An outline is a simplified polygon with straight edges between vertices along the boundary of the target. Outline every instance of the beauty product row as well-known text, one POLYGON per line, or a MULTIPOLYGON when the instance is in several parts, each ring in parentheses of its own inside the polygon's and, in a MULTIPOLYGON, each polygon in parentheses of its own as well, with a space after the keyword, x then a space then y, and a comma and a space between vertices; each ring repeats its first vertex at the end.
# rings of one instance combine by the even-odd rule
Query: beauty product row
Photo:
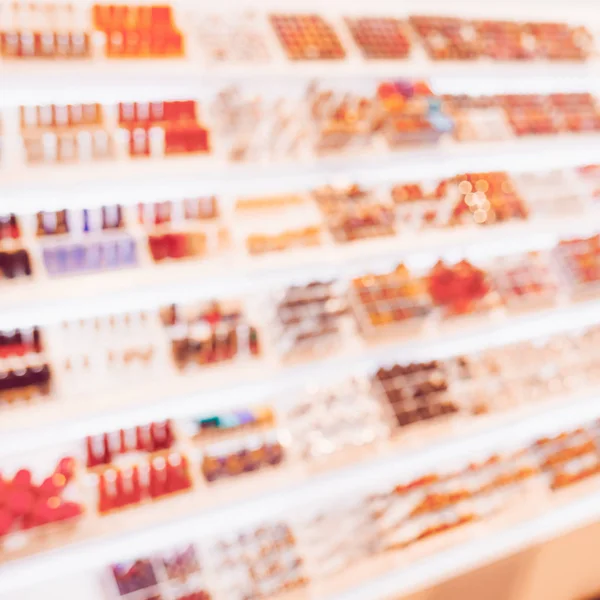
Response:
MULTIPOLYGON (((347 51, 333 23, 318 14, 207 14, 179 15, 169 5, 93 5, 91 11, 66 3, 17 3, 7 5, 0 23, 1 56, 7 58, 86 59, 102 53, 109 58, 145 59, 158 58, 176 58, 184 56, 191 40, 199 46, 207 60, 213 62, 266 62, 272 58, 270 38, 274 33, 289 60, 344 60, 347 51), (103 34, 98 41, 96 32, 103 34)), ((557 23, 475 20, 444 16, 412 16, 404 18, 366 16, 338 18, 340 30, 343 25, 365 59, 407 59, 416 45, 422 46, 431 60, 455 60, 470 61, 481 59, 526 61, 537 60, 564 61, 586 61, 593 52, 593 35, 583 26, 575 27, 565 23, 557 23)))
POLYGON ((158 158, 190 154, 212 154, 229 162, 300 160, 308 153, 319 156, 342 152, 370 154, 422 144, 434 144, 453 134, 458 142, 539 135, 590 132, 600 130, 600 114, 596 97, 589 93, 536 95, 530 94, 495 96, 437 96, 424 81, 415 80, 397 80, 368 85, 367 91, 356 92, 352 87, 333 89, 317 83, 299 84, 301 93, 266 95, 235 87, 227 88, 200 102, 195 100, 139 102, 125 102, 117 105, 81 104, 20 107, 22 158, 30 165, 85 162, 99 159, 158 158))

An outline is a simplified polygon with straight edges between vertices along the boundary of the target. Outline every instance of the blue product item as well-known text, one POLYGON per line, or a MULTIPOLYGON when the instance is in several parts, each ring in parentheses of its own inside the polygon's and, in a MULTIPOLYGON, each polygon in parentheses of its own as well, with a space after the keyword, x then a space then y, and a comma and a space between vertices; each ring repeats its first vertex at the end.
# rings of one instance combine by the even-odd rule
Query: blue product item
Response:
POLYGON ((240 426, 240 422, 236 413, 228 413, 219 417, 220 423, 220 429, 234 429, 240 426))
POLYGON ((107 241, 102 243, 102 267, 110 269, 113 269, 120 266, 118 248, 118 243, 114 241, 107 241))
POLYGON ((133 266, 137 264, 137 249, 135 240, 131 238, 128 238, 117 241, 117 253, 119 264, 123 266, 133 266))
POLYGON ((433 127, 439 132, 445 133, 453 131, 454 125, 452 119, 442 113, 435 113, 435 112, 429 115, 429 120, 433 127))
POLYGON ((86 233, 90 231, 90 213, 89 209, 84 209, 83 212, 83 232, 86 233))
POLYGON ((80 244, 76 244, 70 248, 69 253, 69 258, 68 265, 69 271, 73 271, 78 272, 85 270, 86 266, 86 249, 84 245, 80 244))
POLYGON ((69 260, 69 248, 64 246, 59 246, 55 248, 56 256, 56 274, 62 274, 68 272, 69 260))
POLYGON ((102 266, 102 247, 100 243, 92 243, 87 246, 86 260, 85 261, 87 268, 91 270, 99 270, 102 266))
POLYGON ((241 425, 252 424, 256 422, 256 418, 252 411, 248 410, 242 410, 235 412, 238 418, 241 425))
POLYGON ((430 113, 431 112, 441 112, 442 104, 442 99, 436 96, 430 96, 426 98, 428 103, 430 113))
POLYGON ((59 273, 58 268, 57 253, 55 248, 43 248, 43 259, 45 267, 49 275, 53 276, 59 273))
POLYGON ((199 430, 203 431, 211 429, 216 429, 220 428, 220 420, 218 416, 208 417, 210 418, 201 419, 196 423, 199 430))

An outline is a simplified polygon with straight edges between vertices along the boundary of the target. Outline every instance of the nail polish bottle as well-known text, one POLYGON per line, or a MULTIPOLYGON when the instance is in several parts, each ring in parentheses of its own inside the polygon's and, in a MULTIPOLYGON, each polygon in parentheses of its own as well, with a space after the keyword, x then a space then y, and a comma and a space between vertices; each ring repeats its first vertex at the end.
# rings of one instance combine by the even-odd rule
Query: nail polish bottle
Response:
POLYGON ((130 131, 130 155, 134 157, 137 156, 150 156, 150 151, 148 131, 146 128, 136 127, 130 131))
POLYGON ((110 468, 100 474, 98 487, 99 495, 99 500, 98 509, 101 514, 106 513, 118 507, 117 487, 116 484, 117 475, 115 469, 110 468))
POLYGON ((119 229, 123 227, 123 220, 122 209, 120 205, 116 205, 114 206, 106 206, 102 207, 102 229, 105 230, 115 229, 119 229))
POLYGON ((137 428, 132 428, 125 430, 121 430, 121 452, 124 454, 132 452, 137 449, 137 428))
POLYGON ((167 488, 169 492, 174 492, 181 491, 190 487, 191 483, 189 476, 188 463, 187 457, 177 452, 173 452, 168 455, 167 462, 167 488))
POLYGON ((132 492, 132 487, 130 479, 131 472, 128 468, 122 469, 117 467, 116 472, 116 478, 115 482, 116 496, 115 507, 121 508, 129 505, 131 490, 132 492))
POLYGON ((120 431, 112 431, 104 434, 105 445, 106 445, 108 456, 107 456, 109 464, 111 462, 122 453, 121 446, 121 436, 120 431))
POLYGON ((169 493, 167 477, 167 465, 163 457, 159 456, 154 458, 150 462, 150 468, 149 493, 151 498, 155 499, 168 493, 169 493))
POLYGON ((111 456, 106 436, 102 435, 98 435, 94 436, 89 436, 86 441, 87 453, 87 464, 88 468, 111 463, 111 456))
POLYGON ((85 270, 87 265, 87 256, 86 247, 81 244, 73 244, 68 250, 67 272, 75 274, 85 270))
POLYGON ((137 265, 137 258, 136 243, 134 239, 129 238, 127 239, 117 240, 116 244, 117 246, 117 255, 119 259, 119 264, 122 266, 132 267, 137 265))
POLYGON ((260 354, 260 347, 258 339, 258 334, 257 329, 251 326, 249 329, 249 338, 248 336, 250 352, 254 357, 260 354))
POLYGON ((103 129, 99 129, 91 132, 92 140, 91 138, 92 158, 97 160, 110 158, 113 154, 114 150, 113 138, 103 129))
POLYGON ((160 262, 167 258, 169 254, 169 250, 168 246, 165 242, 165 236, 161 235, 148 235, 148 241, 150 252, 152 257, 155 262, 160 262))

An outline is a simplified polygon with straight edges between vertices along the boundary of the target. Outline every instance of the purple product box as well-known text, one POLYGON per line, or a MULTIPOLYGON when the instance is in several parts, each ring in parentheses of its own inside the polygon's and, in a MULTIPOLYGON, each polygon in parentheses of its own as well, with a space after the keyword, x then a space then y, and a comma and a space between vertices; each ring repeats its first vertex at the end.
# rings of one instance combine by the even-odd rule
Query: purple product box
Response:
POLYGON ((56 274, 63 274, 68 273, 69 269, 69 251, 68 247, 60 246, 55 248, 56 264, 56 274))
POLYGON ((102 267, 108 269, 114 269, 119 266, 118 246, 118 242, 114 241, 108 241, 102 243, 102 267))
POLYGON ((43 261, 46 269, 49 275, 53 276, 58 274, 58 266, 56 252, 56 248, 43 248, 43 261))
POLYGON ((69 255, 68 266, 69 272, 73 272, 75 273, 80 272, 86 269, 86 247, 80 244, 69 247, 69 255))
POLYGON ((134 239, 130 238, 125 239, 117 241, 117 249, 119 264, 122 266, 135 266, 137 263, 136 244, 134 239))
POLYGON ((102 247, 100 243, 93 243, 87 246, 86 257, 85 264, 86 262, 86 268, 90 270, 97 270, 101 269, 102 265, 102 247))

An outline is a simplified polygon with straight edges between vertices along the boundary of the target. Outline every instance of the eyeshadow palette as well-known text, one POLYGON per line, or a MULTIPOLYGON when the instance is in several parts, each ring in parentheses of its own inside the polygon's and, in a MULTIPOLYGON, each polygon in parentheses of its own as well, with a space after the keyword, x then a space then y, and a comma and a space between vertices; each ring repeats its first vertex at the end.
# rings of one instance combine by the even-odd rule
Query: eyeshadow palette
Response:
POLYGON ((557 115, 560 130, 570 132, 583 132, 596 131, 600 129, 600 113, 595 100, 591 94, 587 93, 579 94, 553 94, 548 97, 548 101, 557 115))
POLYGON ((536 54, 540 57, 549 60, 585 61, 592 51, 592 37, 589 31, 584 27, 572 27, 564 23, 538 22, 540 23, 526 23, 525 28, 535 41, 536 54))
POLYGON ((290 60, 344 59, 346 54, 341 42, 332 26, 320 16, 315 14, 309 15, 291 15, 276 14, 269 16, 278 38, 290 60))
POLYGON ((531 94, 529 95, 511 95, 503 96, 498 99, 505 111, 509 122, 515 135, 519 136, 535 134, 553 134, 558 133, 559 129, 555 113, 549 105, 544 96, 531 94))
POLYGON ((509 21, 486 21, 477 21, 473 23, 479 42, 482 56, 497 60, 532 60, 535 56, 535 40, 526 33, 521 23, 509 21))
POLYGON ((449 383, 445 365, 437 361, 433 361, 429 363, 419 363, 407 365, 395 365, 389 368, 380 368, 375 375, 374 380, 375 390, 383 390, 383 397, 388 401, 391 412, 397 424, 401 428, 423 421, 429 421, 457 413, 460 409, 448 393, 449 383))
POLYGON ((557 301, 558 287, 558 281, 552 270, 548 256, 540 253, 532 253, 522 256, 505 258, 504 260, 498 259, 490 272, 494 282, 494 288, 498 291, 503 302, 510 310, 537 309, 551 306, 557 301))
POLYGON ((275 324, 280 352, 283 359, 304 358, 313 358, 338 348, 343 341, 343 318, 347 312, 347 302, 342 292, 334 282, 321 282, 315 281, 303 286, 292 286, 285 291, 276 306, 275 324))
POLYGON ((473 60, 480 56, 480 49, 475 28, 470 22, 459 18, 428 16, 410 16, 410 23, 421 39, 430 58, 434 60, 473 60))
POLYGON ((325 218, 327 224, 335 241, 341 243, 346 243, 368 238, 395 235, 395 213, 392 205, 379 200, 372 191, 364 189, 357 185, 352 185, 344 188, 328 186, 314 191, 314 196, 325 218))
POLYGON ((389 273, 374 275, 366 275, 353 280, 351 290, 351 297, 354 309, 361 331, 365 336, 370 337, 386 334, 396 335, 403 332, 413 333, 423 325, 425 319, 432 309, 425 282, 421 278, 413 277, 404 265, 399 265, 395 270, 389 273))
POLYGON ((364 57, 368 59, 393 59, 408 58, 410 51, 410 42, 406 32, 407 24, 395 18, 346 18, 346 23, 356 43, 359 47, 364 57))
POLYGON ((597 293, 600 282, 600 236, 596 235, 592 237, 562 241, 554 251, 564 274, 576 297, 597 293))

